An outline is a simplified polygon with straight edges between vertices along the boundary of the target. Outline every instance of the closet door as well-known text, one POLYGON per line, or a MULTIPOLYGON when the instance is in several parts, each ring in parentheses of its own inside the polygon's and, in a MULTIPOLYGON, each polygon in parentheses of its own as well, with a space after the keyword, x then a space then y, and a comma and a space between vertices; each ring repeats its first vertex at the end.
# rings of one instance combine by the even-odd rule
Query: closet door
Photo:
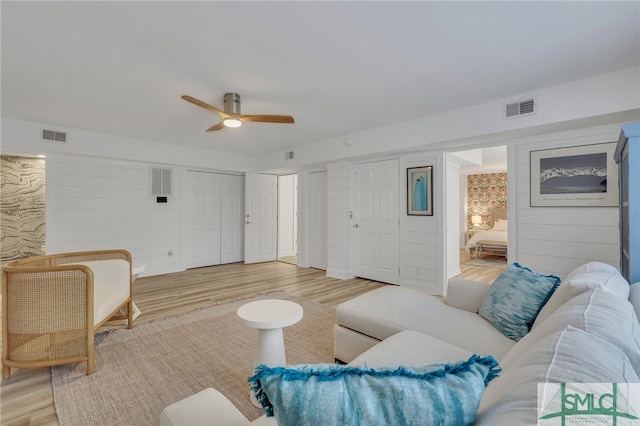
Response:
POLYGON ((220 225, 221 198, 220 189, 220 179, 217 174, 188 171, 185 174, 185 189, 184 193, 185 201, 185 232, 186 236, 185 249, 185 268, 191 268, 220 264, 220 242, 221 238, 220 225))
POLYGON ((221 181, 221 262, 223 264, 243 261, 244 257, 244 223, 243 219, 244 211, 244 176, 226 175, 220 175, 221 181))
POLYGON ((277 254, 277 175, 272 175, 246 173, 245 178, 245 245, 244 262, 248 264, 276 260, 277 254))

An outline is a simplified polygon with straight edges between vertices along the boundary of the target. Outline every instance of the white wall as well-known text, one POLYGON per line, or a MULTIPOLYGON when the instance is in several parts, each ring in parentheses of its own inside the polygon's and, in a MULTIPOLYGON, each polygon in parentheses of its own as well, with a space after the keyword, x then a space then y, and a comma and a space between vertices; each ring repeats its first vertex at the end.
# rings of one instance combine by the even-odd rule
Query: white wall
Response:
POLYGON ((150 195, 150 164, 89 158, 49 156, 46 161, 46 231, 47 253, 118 248, 123 248, 131 251, 134 262, 146 264, 146 271, 141 275, 153 275, 182 270, 182 181, 183 171, 177 167, 173 168, 173 195, 168 198, 168 203, 156 203, 156 197, 150 195))
POLYGON ((579 265, 592 260, 597 260, 619 267, 619 207, 530 207, 530 179, 529 154, 531 150, 585 145, 617 141, 620 133, 620 124, 545 135, 516 140, 509 150, 510 162, 508 177, 509 208, 509 262, 516 261, 537 271, 544 273, 552 273, 562 277, 579 265))
POLYGON ((252 172, 256 167, 256 158, 252 157, 213 151, 209 149, 202 149, 139 139, 135 139, 89 131, 15 120, 3 117, 1 121, 2 149, 3 154, 13 153, 27 155, 72 155, 94 157, 109 159, 123 159, 148 163, 168 164, 193 168, 202 168, 208 170, 252 172), (67 132, 67 143, 62 143, 41 140, 41 132, 43 128, 67 132))
POLYGON ((460 165, 449 162, 446 162, 446 193, 445 197, 446 233, 447 257, 447 276, 448 278, 461 274, 460 265, 460 250, 459 246, 460 240, 460 234, 464 235, 464 230, 460 226, 460 213, 462 209, 460 202, 460 191, 459 187, 460 181, 460 165))
POLYGON ((415 288, 434 294, 444 295, 445 291, 444 268, 441 262, 444 257, 444 233, 442 229, 444 225, 443 217, 444 171, 442 159, 434 153, 427 152, 400 158, 400 172, 402 184, 400 188, 400 250, 400 286, 415 288), (433 166, 433 190, 434 216, 411 216, 407 215, 406 169, 412 167, 420 167, 423 166, 433 166))
POLYGON ((173 208, 180 202, 180 182, 173 182, 176 193, 167 205, 159 206, 147 194, 148 165, 153 164, 175 167, 175 179, 181 179, 181 170, 186 167, 214 171, 260 171, 332 163, 327 167, 328 207, 328 275, 344 279, 351 277, 351 168, 356 159, 366 156, 369 161, 389 157, 391 151, 413 151, 400 156, 402 167, 436 163, 434 178, 435 215, 425 220, 401 219, 401 283, 440 294, 446 281, 444 223, 444 149, 475 148, 483 144, 507 144, 509 152, 509 176, 510 258, 536 270, 563 275, 574 266, 587 260, 602 260, 618 266, 617 208, 531 208, 528 204, 528 152, 533 148, 570 146, 616 140, 622 122, 637 121, 640 108, 640 69, 636 67, 552 88, 543 89, 451 112, 350 135, 353 143, 347 147, 342 137, 296 148, 296 157, 285 165, 283 152, 274 152, 261 158, 259 164, 255 158, 103 134, 68 128, 69 141, 65 145, 40 140, 41 124, 2 118, 2 152, 9 154, 47 154, 47 251, 60 251, 120 245, 131 249, 137 260, 147 264, 147 275, 181 269, 178 258, 180 236, 175 233, 181 217, 173 208), (503 103, 527 97, 536 97, 538 112, 533 115, 506 120, 502 118, 503 103), (526 131, 538 136, 521 137, 526 131), (173 258, 166 255, 175 246, 173 258))
POLYGON ((614 123, 637 121, 640 107, 640 67, 634 67, 553 87, 540 89, 457 110, 321 141, 297 147, 295 158, 285 162, 285 149, 275 151, 261 157, 257 164, 258 171, 283 170, 295 170, 313 164, 346 161, 357 162, 357 157, 368 156, 370 161, 382 155, 388 158, 391 152, 431 150, 437 148, 455 149, 456 144, 468 145, 470 140, 479 143, 491 142, 496 145, 501 141, 513 139, 513 135, 550 133, 565 130, 614 123), (505 103, 526 99, 535 96, 537 112, 531 115, 508 119, 503 118, 503 108, 505 103), (353 142, 348 145, 344 143, 347 137, 353 142))

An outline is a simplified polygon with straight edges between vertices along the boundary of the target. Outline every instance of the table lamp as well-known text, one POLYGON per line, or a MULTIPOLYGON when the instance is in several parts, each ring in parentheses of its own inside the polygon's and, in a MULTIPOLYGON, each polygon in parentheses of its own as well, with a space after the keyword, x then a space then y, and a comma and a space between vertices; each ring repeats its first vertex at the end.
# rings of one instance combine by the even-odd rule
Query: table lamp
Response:
POLYGON ((473 215, 471 218, 471 219, 473 226, 474 229, 479 229, 481 226, 482 221, 482 217, 479 215, 473 215))

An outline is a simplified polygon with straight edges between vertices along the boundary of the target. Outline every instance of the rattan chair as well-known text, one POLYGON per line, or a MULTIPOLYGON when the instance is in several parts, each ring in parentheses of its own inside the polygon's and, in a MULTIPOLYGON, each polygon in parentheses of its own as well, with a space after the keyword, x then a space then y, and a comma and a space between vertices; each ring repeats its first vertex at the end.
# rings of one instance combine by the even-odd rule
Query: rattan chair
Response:
POLYGON ((94 332, 110 319, 127 319, 128 329, 133 327, 133 309, 131 267, 131 254, 125 250, 103 250, 57 254, 10 261, 2 266, 2 300, 3 330, 2 373, 4 378, 9 376, 12 368, 35 368, 87 361, 87 374, 94 373, 94 332), (101 267, 117 265, 119 283, 106 283, 124 291, 116 297, 118 308, 103 315, 95 304, 102 302, 95 299, 94 284, 99 285, 90 266, 98 263, 101 267), (126 283, 126 265, 122 261, 128 262, 128 283, 126 283), (126 316, 119 313, 126 308, 126 316), (95 262, 104 260, 112 262, 95 262))

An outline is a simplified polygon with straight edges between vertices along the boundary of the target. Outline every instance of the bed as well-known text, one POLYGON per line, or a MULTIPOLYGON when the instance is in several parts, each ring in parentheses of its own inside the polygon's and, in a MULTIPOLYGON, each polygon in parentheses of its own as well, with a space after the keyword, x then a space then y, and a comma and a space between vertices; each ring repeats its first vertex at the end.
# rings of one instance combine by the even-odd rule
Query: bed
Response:
POLYGON ((492 213, 492 224, 491 229, 481 232, 476 232, 467 242, 465 246, 465 251, 469 254, 473 253, 476 258, 480 257, 482 253, 507 256, 507 244, 508 240, 507 231, 507 213, 506 209, 494 209, 492 213))

